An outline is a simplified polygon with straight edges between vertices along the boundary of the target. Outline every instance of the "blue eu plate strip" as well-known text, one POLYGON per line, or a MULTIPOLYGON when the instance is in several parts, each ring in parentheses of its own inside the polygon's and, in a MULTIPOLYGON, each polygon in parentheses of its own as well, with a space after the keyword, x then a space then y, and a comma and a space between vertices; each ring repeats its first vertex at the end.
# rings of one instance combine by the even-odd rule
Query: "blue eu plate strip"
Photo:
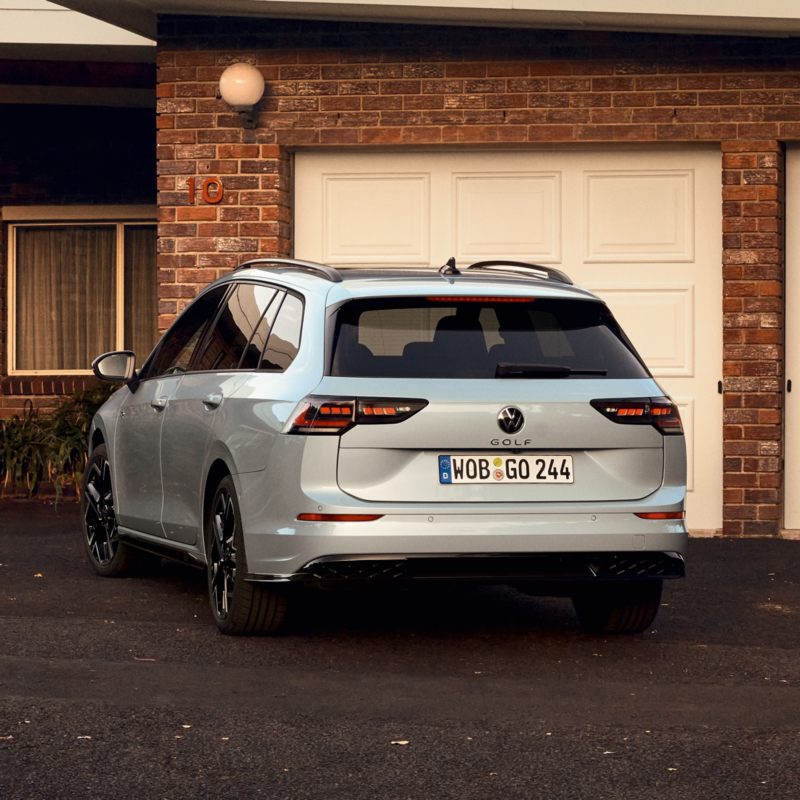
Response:
POLYGON ((440 478, 440 484, 452 484, 451 460, 449 455, 440 455, 438 458, 440 478))

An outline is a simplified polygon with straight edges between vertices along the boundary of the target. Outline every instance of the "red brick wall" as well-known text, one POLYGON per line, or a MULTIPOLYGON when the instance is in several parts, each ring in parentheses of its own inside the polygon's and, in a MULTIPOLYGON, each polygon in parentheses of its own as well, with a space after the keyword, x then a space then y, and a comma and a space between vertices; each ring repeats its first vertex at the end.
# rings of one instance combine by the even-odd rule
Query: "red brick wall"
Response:
MULTIPOLYGON (((165 329, 198 289, 245 260, 265 254, 288 255, 291 250, 290 223, 291 185, 289 152, 279 146, 240 141, 240 130, 192 130, 167 128, 159 131, 158 155, 159 159, 159 328, 165 329), (200 204, 202 182, 208 175, 223 178, 225 195, 219 205, 200 204), (195 204, 191 204, 186 182, 187 176, 196 176, 195 204)), ((248 134, 244 140, 256 138, 248 134)))
POLYGON ((784 183, 784 153, 777 141, 723 141, 723 170, 724 382, 724 532, 731 534, 775 534, 779 531, 781 512, 783 363, 784 237, 783 215, 784 183))
POLYGON ((724 213, 725 357, 725 533, 775 534, 780 526, 782 452, 783 210, 781 141, 800 138, 800 46, 793 40, 403 26, 175 17, 162 19, 158 85, 159 89, 160 323, 164 328, 198 288, 247 257, 291 252, 290 151, 302 147, 534 147, 552 143, 720 143, 720 180, 724 213), (247 131, 215 93, 223 69, 236 60, 257 64, 268 84, 255 131, 247 131), (187 178, 222 175, 226 188, 222 204, 189 206, 187 178))

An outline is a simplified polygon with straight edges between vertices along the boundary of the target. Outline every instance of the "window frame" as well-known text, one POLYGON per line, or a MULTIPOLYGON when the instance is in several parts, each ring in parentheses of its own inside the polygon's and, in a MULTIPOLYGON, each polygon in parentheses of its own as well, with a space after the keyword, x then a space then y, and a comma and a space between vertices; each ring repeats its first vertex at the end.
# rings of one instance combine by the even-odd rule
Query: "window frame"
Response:
POLYGON ((116 336, 114 350, 124 350, 125 321, 124 272, 125 239, 123 235, 127 226, 157 226, 156 209, 149 206, 43 206, 39 207, 2 207, 2 222, 7 225, 8 242, 7 257, 7 302, 8 314, 7 337, 7 363, 9 376, 84 376, 93 374, 91 368, 81 370, 67 369, 29 370, 17 368, 16 359, 17 331, 17 310, 16 297, 17 275, 17 231, 22 228, 94 226, 109 227, 114 226, 116 230, 115 309, 116 336))
MULTIPOLYGON (((269 343, 269 339, 280 315, 281 310, 286 299, 290 295, 298 299, 301 305, 300 334, 298 340, 298 354, 302 345, 306 306, 306 297, 295 288, 267 281, 237 278, 230 281, 228 290, 220 301, 213 319, 208 323, 201 340, 196 347, 186 373, 200 374, 222 372, 250 372, 262 374, 283 374, 291 367, 296 358, 292 359, 292 363, 284 369, 269 370, 260 368, 250 369, 243 369, 241 365, 244 354, 240 357, 237 367, 226 370, 199 370, 195 368, 196 363, 206 346, 209 338, 221 315, 225 304, 239 285, 246 284, 260 285, 276 290, 276 295, 270 303, 281 300, 276 315, 270 328, 260 355, 259 365, 269 343)), ((199 298, 209 287, 205 287, 195 298, 199 298)), ((161 336, 162 340, 169 334, 169 330, 161 336)), ((265 310, 265 315, 271 304, 265 310)), ((160 343, 156 350, 160 348, 160 343)))
MULTIPOLYGON (((243 369, 239 366, 226 370, 196 370, 195 364, 222 312, 225 304, 237 286, 243 284, 254 284, 268 287, 283 295, 280 300, 281 308, 287 296, 291 295, 297 298, 301 304, 300 336, 298 342, 298 356, 303 342, 304 327, 306 319, 306 298, 301 292, 292 287, 266 281, 237 278, 222 284, 213 282, 202 289, 179 314, 170 326, 160 337, 155 348, 137 371, 142 382, 158 379, 165 376, 145 374, 153 360, 157 358, 164 341, 174 329, 190 306, 214 287, 224 286, 225 290, 219 301, 214 315, 210 317, 194 351, 185 374, 212 374, 246 372, 274 375, 284 374, 294 364, 296 357, 288 367, 282 370, 250 369, 243 369)), ((280 306, 261 352, 262 357, 269 342, 269 338, 280 313, 280 306)))
MULTIPOLYGON (((228 283, 228 289, 220 301, 215 314, 209 321, 200 341, 195 350, 186 373, 199 374, 216 373, 247 372, 263 374, 284 374, 296 360, 296 355, 290 365, 284 369, 269 370, 260 368, 244 369, 241 365, 244 353, 240 358, 237 366, 226 370, 200 370, 195 368, 198 359, 208 343, 209 338, 221 315, 225 305, 238 286, 245 284, 259 285, 276 290, 276 295, 265 310, 265 315, 273 302, 279 301, 279 306, 274 320, 269 329, 259 360, 260 364, 285 300, 290 295, 296 298, 301 305, 300 335, 298 339, 298 355, 302 344, 306 305, 306 300, 303 294, 294 288, 266 281, 241 279, 236 278, 228 283)), ((163 334, 158 346, 154 351, 154 356, 160 348, 161 342, 172 329, 170 325, 170 329, 163 334)), ((195 300, 209 289, 210 285, 197 294, 195 300)), ((173 324, 174 325, 179 321, 180 315, 173 324)), ((149 376, 142 380, 150 380, 149 376)))
POLYGON ((154 349, 137 370, 141 382, 172 376, 164 373, 156 375, 145 374, 151 369, 153 363, 159 356, 165 342, 179 324, 189 308, 207 294, 219 288, 223 290, 213 315, 208 318, 202 327, 199 338, 192 353, 187 370, 183 374, 200 372, 192 369, 199 348, 203 346, 211 328, 216 322, 221 312, 224 303, 230 295, 232 284, 225 284, 214 286, 212 283, 202 289, 178 315, 169 327, 160 337, 154 349))
MULTIPOLYGON (((275 319, 268 329, 266 339, 259 355, 259 365, 263 357, 271 334, 286 298, 288 294, 296 295, 301 302, 303 315, 305 310, 305 301, 301 295, 277 284, 256 280, 242 280, 236 279, 231 281, 229 289, 220 302, 212 322, 209 323, 193 355, 187 372, 197 373, 218 372, 253 372, 282 373, 286 370, 263 370, 259 368, 249 369, 241 367, 248 347, 260 324, 274 302, 278 303, 275 319), (232 367, 225 370, 202 370, 196 369, 196 364, 203 356, 208 345, 213 332, 221 317, 225 306, 236 291, 243 285, 259 286, 274 290, 274 295, 261 315, 245 345, 236 367, 232 367)), ((301 328, 304 317, 301 315, 301 328)))

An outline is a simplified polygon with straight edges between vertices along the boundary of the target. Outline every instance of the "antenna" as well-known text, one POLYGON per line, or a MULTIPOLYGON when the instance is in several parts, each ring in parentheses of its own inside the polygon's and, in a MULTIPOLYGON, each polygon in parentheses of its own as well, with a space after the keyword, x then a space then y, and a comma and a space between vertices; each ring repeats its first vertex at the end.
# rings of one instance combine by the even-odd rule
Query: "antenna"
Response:
POLYGON ((438 270, 439 274, 446 275, 460 275, 461 273, 456 266, 456 261, 454 256, 451 256, 446 263, 438 270))

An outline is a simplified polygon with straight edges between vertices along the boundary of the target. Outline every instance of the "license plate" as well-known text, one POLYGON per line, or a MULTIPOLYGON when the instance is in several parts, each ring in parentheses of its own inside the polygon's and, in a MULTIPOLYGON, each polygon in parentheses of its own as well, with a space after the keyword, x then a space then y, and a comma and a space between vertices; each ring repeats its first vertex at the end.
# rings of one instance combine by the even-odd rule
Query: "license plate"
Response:
POLYGON ((572 456, 559 455, 535 456, 489 456, 467 455, 440 455, 438 459, 440 484, 471 484, 516 483, 534 484, 543 483, 574 483, 572 456))

